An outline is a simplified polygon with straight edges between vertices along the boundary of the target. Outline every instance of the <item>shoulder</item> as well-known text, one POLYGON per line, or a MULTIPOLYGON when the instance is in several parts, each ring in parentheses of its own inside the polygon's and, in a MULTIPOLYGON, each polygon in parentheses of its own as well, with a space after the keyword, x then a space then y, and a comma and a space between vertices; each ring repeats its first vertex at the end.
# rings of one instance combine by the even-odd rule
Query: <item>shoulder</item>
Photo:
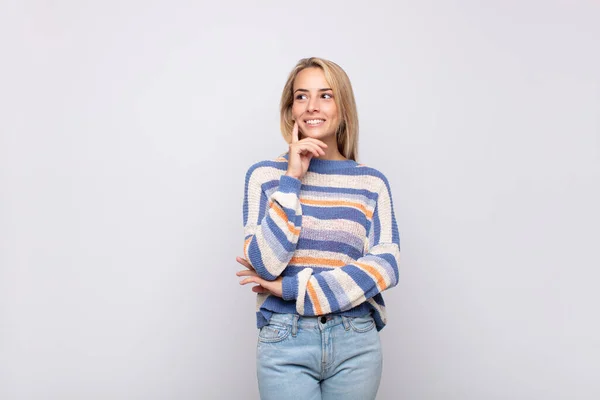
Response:
POLYGON ((271 159, 257 161, 250 165, 246 171, 245 178, 246 182, 254 181, 259 184, 262 184, 270 180, 276 179, 287 170, 287 159, 283 157, 283 153, 271 159))
POLYGON ((385 173, 380 169, 373 166, 362 163, 358 163, 356 167, 357 173, 365 177, 365 179, 371 180, 375 184, 373 185, 382 189, 385 187, 389 188, 389 182, 387 177, 385 173))

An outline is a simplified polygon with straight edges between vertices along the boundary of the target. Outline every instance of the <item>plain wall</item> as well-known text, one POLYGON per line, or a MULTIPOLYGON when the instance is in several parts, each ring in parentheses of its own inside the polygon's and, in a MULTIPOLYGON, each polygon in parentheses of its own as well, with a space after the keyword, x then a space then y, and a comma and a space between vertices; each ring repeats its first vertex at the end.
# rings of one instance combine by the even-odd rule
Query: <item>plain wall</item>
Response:
POLYGON ((378 399, 545 399, 600 399, 600 322, 598 318, 600 265, 600 5, 593 1, 403 1, 371 2, 35 1, 0 1, 0 399, 258 399, 255 371, 255 298, 249 286, 238 286, 236 255, 243 255, 242 205, 245 171, 255 161, 274 158, 288 149, 279 132, 278 103, 286 77, 298 59, 314 55, 337 61, 352 78, 360 116, 359 161, 383 171, 390 181, 401 240, 400 284, 385 293, 390 323, 381 333, 384 349, 384 371, 378 399))

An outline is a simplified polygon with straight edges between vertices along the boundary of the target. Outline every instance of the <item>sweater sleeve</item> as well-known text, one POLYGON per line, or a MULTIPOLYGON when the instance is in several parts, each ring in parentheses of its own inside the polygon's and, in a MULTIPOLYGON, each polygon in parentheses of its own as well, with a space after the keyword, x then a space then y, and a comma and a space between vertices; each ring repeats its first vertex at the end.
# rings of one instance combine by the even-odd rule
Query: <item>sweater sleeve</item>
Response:
POLYGON ((296 248, 301 228, 302 212, 299 196, 301 187, 301 180, 285 175, 281 175, 278 187, 268 199, 263 187, 265 180, 265 168, 252 166, 246 174, 243 206, 244 238, 243 251, 246 259, 263 279, 274 280, 280 275, 289 262, 296 248))
POLYGON ((390 188, 387 179, 383 177, 383 184, 379 191, 368 236, 369 243, 368 252, 357 260, 344 266, 317 273, 310 268, 305 269, 293 276, 284 276, 283 281, 283 300, 296 300, 296 310, 301 315, 321 315, 350 309, 366 301, 382 291, 398 284, 398 268, 400 257, 400 246, 398 230, 394 212, 390 188))

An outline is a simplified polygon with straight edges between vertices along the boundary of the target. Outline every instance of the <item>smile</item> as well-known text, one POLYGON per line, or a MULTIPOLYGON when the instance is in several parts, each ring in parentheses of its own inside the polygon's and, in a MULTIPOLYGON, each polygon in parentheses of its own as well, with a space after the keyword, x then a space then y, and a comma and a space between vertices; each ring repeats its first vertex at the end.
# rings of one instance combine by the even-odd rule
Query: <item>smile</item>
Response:
POLYGON ((319 126, 323 124, 326 121, 322 119, 312 119, 310 120, 306 120, 305 123, 310 126, 313 127, 319 126))

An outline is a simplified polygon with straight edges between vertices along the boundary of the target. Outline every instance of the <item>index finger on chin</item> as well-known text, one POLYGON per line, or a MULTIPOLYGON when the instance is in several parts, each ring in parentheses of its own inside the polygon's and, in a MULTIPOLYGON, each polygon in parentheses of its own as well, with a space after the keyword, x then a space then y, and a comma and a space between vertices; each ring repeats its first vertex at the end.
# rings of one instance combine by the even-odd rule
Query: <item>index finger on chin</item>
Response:
POLYGON ((292 131, 292 143, 298 142, 298 125, 297 121, 294 121, 294 125, 292 131))

